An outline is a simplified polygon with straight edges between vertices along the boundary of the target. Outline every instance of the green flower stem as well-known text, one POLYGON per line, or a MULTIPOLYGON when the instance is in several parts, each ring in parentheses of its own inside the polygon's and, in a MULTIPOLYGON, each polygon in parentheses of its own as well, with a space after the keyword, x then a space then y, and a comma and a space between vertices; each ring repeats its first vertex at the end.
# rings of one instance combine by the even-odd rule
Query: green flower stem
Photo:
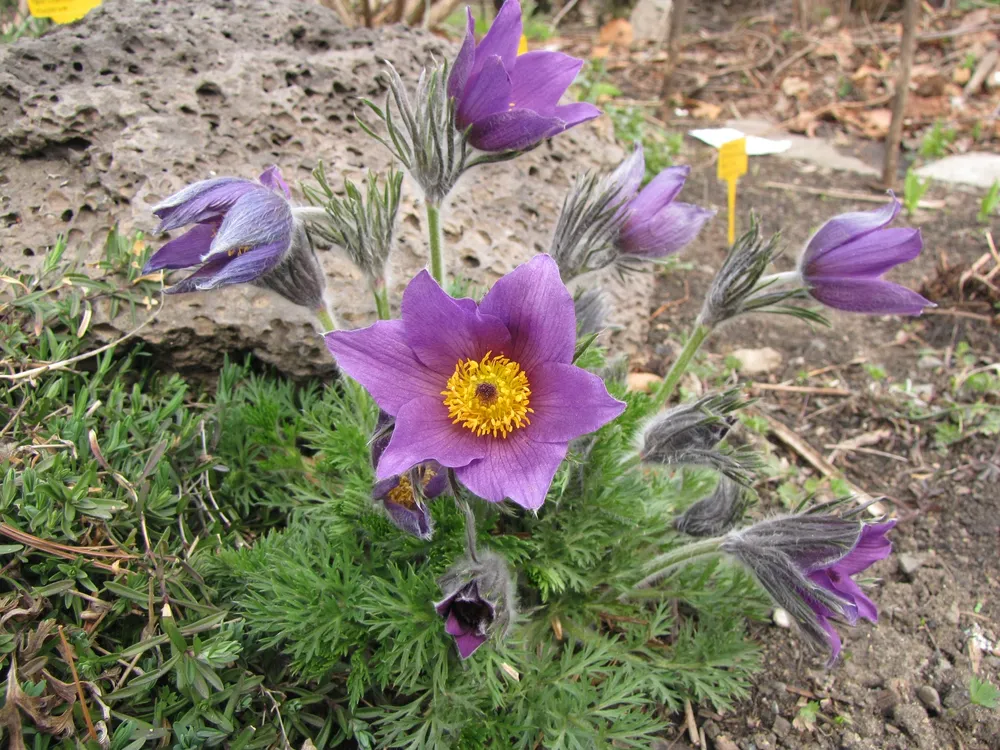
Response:
MULTIPOLYGON (((676 568, 699 559, 719 554, 723 537, 717 537, 709 539, 702 540, 678 547, 655 558, 645 565, 646 569, 656 567, 655 571, 643 578, 634 588, 639 589, 647 588, 676 568)), ((627 598, 627 594, 619 598, 627 598)))
POLYGON ((672 395, 682 376, 686 371, 695 354, 712 331, 711 327, 698 323, 691 333, 686 344, 664 380, 654 394, 654 401, 658 407, 664 406, 672 395))
POLYGON ((389 320, 391 316, 387 286, 384 279, 379 279, 371 282, 370 287, 376 305, 377 315, 379 320, 389 320))
POLYGON ((337 326, 332 316, 324 303, 322 306, 316 308, 314 312, 323 329, 324 332, 336 330, 337 326))
POLYGON ((428 233, 430 253, 430 272, 433 278, 443 287, 445 283, 445 279, 440 218, 440 206, 433 201, 426 200, 426 210, 428 222, 428 233))

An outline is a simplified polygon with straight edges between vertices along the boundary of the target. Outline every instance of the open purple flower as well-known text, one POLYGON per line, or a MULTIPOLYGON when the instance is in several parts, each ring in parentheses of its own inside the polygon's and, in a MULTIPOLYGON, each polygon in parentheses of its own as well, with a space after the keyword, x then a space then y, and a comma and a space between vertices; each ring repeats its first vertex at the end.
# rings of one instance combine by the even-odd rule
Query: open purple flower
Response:
POLYGON ((190 185, 156 206, 152 211, 161 221, 156 231, 164 232, 190 224, 196 225, 182 235, 166 243, 148 261, 142 272, 200 266, 194 273, 166 290, 169 294, 212 289, 233 284, 255 282, 278 266, 287 258, 293 245, 302 245, 301 252, 311 256, 312 252, 307 236, 292 240, 298 232, 288 200, 290 192, 277 167, 272 166, 261 175, 258 181, 227 177, 206 180, 190 185))
POLYGON ((832 564, 808 572, 806 577, 812 582, 836 597, 840 602, 842 611, 838 614, 821 602, 805 594, 806 601, 814 611, 822 628, 826 631, 831 652, 831 661, 836 659, 841 649, 841 639, 830 621, 830 617, 843 617, 851 625, 855 625, 860 617, 877 623, 878 614, 876 606, 851 577, 863 571, 879 560, 885 559, 892 552, 892 544, 885 536, 895 525, 895 520, 883 523, 863 525, 858 542, 848 554, 832 564))
POLYGON ((467 7, 467 34, 462 47, 455 60, 448 81, 448 93, 457 103, 456 122, 459 129, 469 128, 469 143, 482 151, 497 152, 527 149, 542 140, 600 115, 600 109, 589 103, 558 104, 560 99, 576 77, 584 61, 558 52, 536 51, 517 55, 522 31, 521 8, 517 0, 506 0, 488 32, 479 44, 475 42, 473 16, 467 7))
POLYGON ((622 199, 629 198, 621 210, 626 217, 616 244, 620 253, 648 258, 661 258, 679 251, 696 237, 705 223, 716 213, 712 210, 674 200, 683 187, 690 170, 687 166, 666 168, 645 187, 639 190, 645 171, 644 158, 641 146, 637 145, 634 152, 612 175, 610 180, 620 186, 619 195, 622 199))
POLYGON ((908 288, 883 280, 882 275, 893 267, 916 258, 923 247, 919 229, 885 228, 900 211, 900 202, 893 197, 889 204, 871 211, 842 214, 826 222, 808 242, 799 262, 799 272, 812 297, 830 308, 872 314, 894 314, 917 315, 933 303, 908 288))
POLYGON ((457 478, 474 494, 496 503, 508 498, 529 510, 540 507, 571 439, 596 430, 619 415, 626 405, 610 396, 600 378, 572 364, 576 337, 574 304, 551 257, 542 254, 498 280, 480 303, 449 297, 425 270, 412 279, 402 297, 401 320, 381 321, 365 329, 327 333, 325 342, 344 372, 362 383, 382 409, 396 418, 393 435, 378 463, 376 478, 383 479, 403 473, 418 464, 432 460, 455 470, 457 478))

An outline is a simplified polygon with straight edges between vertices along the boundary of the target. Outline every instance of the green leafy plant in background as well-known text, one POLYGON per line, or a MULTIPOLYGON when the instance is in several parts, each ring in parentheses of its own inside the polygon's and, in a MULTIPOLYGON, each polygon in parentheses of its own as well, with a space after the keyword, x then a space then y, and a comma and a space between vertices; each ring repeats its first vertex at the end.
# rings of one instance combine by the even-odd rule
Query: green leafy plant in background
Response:
POLYGON ((981 201, 977 219, 981 223, 988 223, 997 212, 998 207, 1000 207, 1000 180, 995 180, 981 201))
POLYGON ((957 138, 957 131, 952 128, 946 128, 941 120, 937 120, 929 131, 924 135, 920 147, 920 155, 927 158, 940 158, 946 155, 948 148, 957 138))
POLYGON ((907 170, 904 183, 904 193, 903 204, 908 215, 912 216, 919 206, 920 202, 930 187, 931 179, 921 179, 912 167, 907 170))
POLYGON ((982 680, 975 676, 970 677, 969 690, 970 702, 975 705, 994 710, 1000 706, 1000 690, 988 680, 982 680))

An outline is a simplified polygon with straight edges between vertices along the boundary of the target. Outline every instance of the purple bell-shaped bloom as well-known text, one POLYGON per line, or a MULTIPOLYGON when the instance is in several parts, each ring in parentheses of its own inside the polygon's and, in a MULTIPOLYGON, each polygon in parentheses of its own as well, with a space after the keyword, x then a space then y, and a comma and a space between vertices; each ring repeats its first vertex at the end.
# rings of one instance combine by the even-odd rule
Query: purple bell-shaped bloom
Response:
MULTIPOLYGON (((289 201, 290 192, 277 167, 272 166, 261 175, 258 181, 229 177, 206 180, 190 185, 156 206, 152 212, 161 220, 156 232, 164 232, 191 224, 196 225, 185 233, 163 245, 148 261, 142 272, 200 266, 190 275, 165 291, 173 293, 207 290, 234 284, 256 282, 280 265, 292 249, 296 226, 289 201)), ((311 247, 302 251, 311 256, 311 247)))
POLYGON ((918 315, 933 303, 910 289, 883 279, 882 275, 892 268, 916 258, 922 249, 920 230, 905 228, 886 228, 900 211, 900 202, 893 197, 890 203, 873 211, 845 213, 826 222, 808 242, 799 262, 799 272, 812 297, 830 308, 862 313, 918 315))
POLYGON ((841 638, 829 618, 840 616, 853 626, 861 618, 877 623, 878 615, 876 606, 851 576, 862 572, 876 562, 886 558, 892 552, 892 544, 885 536, 897 524, 894 520, 883 523, 863 525, 859 541, 848 554, 834 563, 807 573, 808 579, 837 598, 841 605, 841 613, 835 613, 823 603, 805 594, 805 599, 816 615, 820 626, 826 631, 831 651, 831 661, 837 658, 841 649, 841 638))
POLYGON ((518 0, 506 0, 488 32, 479 44, 475 42, 473 16, 467 7, 467 34, 448 79, 448 95, 456 100, 456 124, 460 130, 469 129, 468 138, 471 145, 485 152, 498 152, 524 150, 571 127, 599 116, 601 110, 589 103, 558 104, 560 99, 571 84, 582 66, 583 61, 558 52, 533 51, 518 55, 522 29, 521 9, 518 0))

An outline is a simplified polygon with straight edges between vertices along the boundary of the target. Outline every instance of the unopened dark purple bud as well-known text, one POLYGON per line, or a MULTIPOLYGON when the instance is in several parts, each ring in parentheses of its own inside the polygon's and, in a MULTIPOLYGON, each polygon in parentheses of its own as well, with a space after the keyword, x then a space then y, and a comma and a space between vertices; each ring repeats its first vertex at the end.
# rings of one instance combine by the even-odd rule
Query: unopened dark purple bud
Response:
POLYGON ((466 659, 493 635, 505 636, 515 616, 513 596, 514 584, 506 561, 500 556, 490 552, 477 554, 475 560, 466 558, 451 568, 439 581, 444 598, 434 605, 438 614, 445 619, 445 631, 454 638, 462 659, 466 659))

